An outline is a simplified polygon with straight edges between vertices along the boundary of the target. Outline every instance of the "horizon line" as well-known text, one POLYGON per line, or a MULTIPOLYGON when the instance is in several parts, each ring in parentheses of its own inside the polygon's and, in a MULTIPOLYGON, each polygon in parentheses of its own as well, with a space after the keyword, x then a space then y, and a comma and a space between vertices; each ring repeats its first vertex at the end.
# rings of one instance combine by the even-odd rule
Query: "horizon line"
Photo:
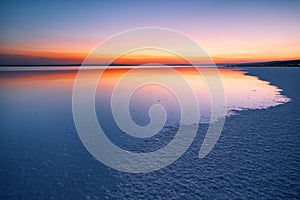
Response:
MULTIPOLYGON (((254 65, 273 64, 285 65, 287 64, 294 65, 298 65, 298 67, 300 63, 300 59, 295 59, 297 60, 274 60, 258 62, 239 62, 227 63, 203 64, 197 63, 199 64, 176 63, 172 63, 156 64, 154 63, 150 65, 152 66, 204 66, 223 65, 227 66, 242 65, 254 65), (290 63, 285 63, 288 62, 290 63)), ((0 64, 0 67, 4 67, 4 66, 8 67, 13 66, 25 66, 23 67, 30 66, 54 66, 52 67, 59 66, 139 66, 144 65, 142 66, 147 66, 147 64, 139 63, 125 64, 127 63, 109 63, 111 64, 104 63, 84 64, 78 63, 74 63, 72 64, 21 64, 23 65, 15 64, 0 64)))

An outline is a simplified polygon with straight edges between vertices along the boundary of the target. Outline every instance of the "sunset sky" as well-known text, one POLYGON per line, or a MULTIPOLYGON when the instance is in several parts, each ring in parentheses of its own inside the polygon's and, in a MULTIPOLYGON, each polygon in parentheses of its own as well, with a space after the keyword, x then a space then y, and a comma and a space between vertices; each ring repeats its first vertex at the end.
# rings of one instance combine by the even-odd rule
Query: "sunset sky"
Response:
POLYGON ((258 1, 203 1, 199 0, 191 1, 143 1, 139 0, 133 1, 128 0, 124 1, 33 1, 29 0, 23 1, 1 1, 0 12, 0 64, 62 64, 81 63, 87 54, 101 42, 111 36, 125 30, 141 27, 160 27, 173 29, 189 36, 202 46, 213 59, 218 63, 243 62, 300 59, 300 28, 299 24, 300 14, 300 1, 293 0, 279 1, 258 1))

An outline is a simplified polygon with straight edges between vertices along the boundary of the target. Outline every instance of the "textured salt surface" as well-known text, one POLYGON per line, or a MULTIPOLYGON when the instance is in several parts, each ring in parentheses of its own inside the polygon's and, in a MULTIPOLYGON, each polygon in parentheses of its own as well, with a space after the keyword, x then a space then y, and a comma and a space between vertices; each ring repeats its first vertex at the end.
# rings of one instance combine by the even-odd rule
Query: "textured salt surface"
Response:
MULTIPOLYGON (((300 195, 300 98, 300 93, 297 88, 300 84, 300 69, 284 68, 253 68, 246 70, 252 75, 256 75, 283 89, 283 93, 293 100, 287 103, 266 109, 241 111, 236 115, 227 118, 223 132, 217 144, 211 153, 203 159, 198 159, 198 152, 207 126, 202 124, 196 139, 190 148, 181 158, 171 165, 159 171, 146 174, 132 174, 122 173, 108 168, 97 161, 86 151, 76 133, 73 121, 69 119, 72 114, 70 100, 58 91, 54 92, 55 98, 51 99, 51 104, 46 101, 47 91, 36 91, 41 95, 32 102, 30 97, 22 98, 16 94, 14 102, 8 102, 2 101, 1 107, 0 174, 0 199, 15 199, 19 198, 34 199, 101 199, 105 198, 152 199, 185 199, 208 198, 228 199, 237 198, 262 198, 297 199, 300 195), (34 103, 34 108, 23 106, 24 102, 34 103), (10 103, 14 103, 14 107, 10 107, 10 103)), ((148 148, 154 145, 152 141, 145 141, 135 144, 141 148, 148 148)), ((167 142, 169 138, 160 138, 167 142)))

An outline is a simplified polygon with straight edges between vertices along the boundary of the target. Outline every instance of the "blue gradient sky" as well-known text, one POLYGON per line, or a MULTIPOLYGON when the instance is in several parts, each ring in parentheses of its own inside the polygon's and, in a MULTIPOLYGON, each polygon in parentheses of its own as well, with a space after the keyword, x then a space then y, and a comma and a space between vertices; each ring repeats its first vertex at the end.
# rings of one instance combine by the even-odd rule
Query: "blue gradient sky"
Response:
POLYGON ((186 34, 194 39, 206 49, 210 55, 218 61, 244 61, 300 58, 300 28, 299 24, 300 14, 300 1, 195 1, 84 1, 28 1, 2 1, 0 10, 1 26, 0 39, 1 45, 0 50, 1 54, 14 54, 32 56, 38 55, 51 58, 62 57, 78 58, 83 57, 100 42, 112 35, 125 30, 139 27, 152 26, 170 28, 186 34))

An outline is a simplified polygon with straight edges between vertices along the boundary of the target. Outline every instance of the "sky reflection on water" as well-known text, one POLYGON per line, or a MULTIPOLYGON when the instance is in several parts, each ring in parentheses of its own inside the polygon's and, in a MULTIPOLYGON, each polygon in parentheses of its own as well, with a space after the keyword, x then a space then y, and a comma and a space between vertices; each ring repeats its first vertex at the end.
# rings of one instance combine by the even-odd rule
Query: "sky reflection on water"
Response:
MULTIPOLYGON (((48 107, 55 103, 71 103, 72 92, 74 80, 76 76, 76 70, 60 70, 52 71, 13 71, 7 72, 2 71, 0 82, 2 101, 10 102, 8 106, 15 106, 12 102, 19 102, 23 106, 34 109, 35 104, 43 104, 48 107)), ((262 109, 278 105, 289 101, 290 99, 282 95, 280 89, 266 81, 259 80, 257 77, 247 75, 244 71, 229 69, 219 69, 222 79, 226 96, 226 115, 228 116, 237 111, 249 109, 262 109)), ((139 125, 147 125, 149 121, 148 111, 152 104, 160 104, 164 106, 168 114, 168 122, 178 122, 180 119, 180 110, 178 101, 173 93, 160 85, 150 84, 139 88, 132 94, 129 106, 130 113, 134 121, 139 125)), ((209 90, 204 81, 197 71, 192 68, 182 67, 175 67, 176 71, 180 73, 191 86, 196 95, 199 105, 201 114, 201 120, 205 123, 209 122, 210 116, 211 102, 209 90)), ((122 76, 131 70, 128 68, 106 70, 102 77, 96 92, 96 109, 101 109, 101 104, 110 101, 111 93, 117 82, 122 76)), ((128 80, 132 81, 151 76, 174 83, 179 82, 178 78, 172 74, 169 70, 161 68, 141 68, 132 70, 126 83, 123 80, 122 84, 130 84, 128 80)), ((213 76, 209 68, 201 68, 202 76, 213 76)), ((89 70, 88 73, 93 74, 93 70, 89 70)))

